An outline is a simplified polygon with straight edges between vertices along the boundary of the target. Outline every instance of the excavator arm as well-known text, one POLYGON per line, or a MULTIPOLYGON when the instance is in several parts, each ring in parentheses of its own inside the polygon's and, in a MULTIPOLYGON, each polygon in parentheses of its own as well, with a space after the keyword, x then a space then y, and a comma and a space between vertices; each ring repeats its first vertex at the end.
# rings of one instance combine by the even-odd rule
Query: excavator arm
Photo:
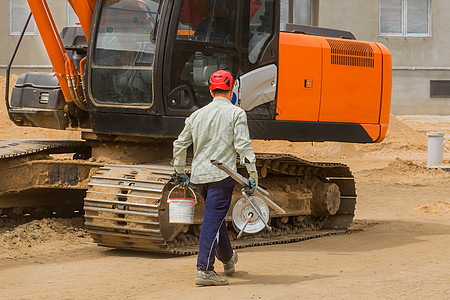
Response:
MULTIPOLYGON (((57 78, 66 102, 69 115, 76 115, 76 109, 86 109, 84 93, 78 89, 81 81, 79 74, 84 74, 81 67, 77 67, 67 54, 59 33, 54 21, 53 17, 46 0, 27 0, 45 47, 57 78)), ((68 0, 78 17, 85 36, 88 41, 91 26, 96 0, 68 0)))

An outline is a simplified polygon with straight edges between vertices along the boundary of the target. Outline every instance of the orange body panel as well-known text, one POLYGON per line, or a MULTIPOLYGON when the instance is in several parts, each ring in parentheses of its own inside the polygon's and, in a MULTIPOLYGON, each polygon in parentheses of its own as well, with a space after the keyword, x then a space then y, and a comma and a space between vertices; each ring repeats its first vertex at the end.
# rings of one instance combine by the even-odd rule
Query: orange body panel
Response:
POLYGON ((390 109, 392 75, 391 54, 385 46, 375 43, 289 33, 281 32, 280 37, 279 80, 277 99, 277 120, 306 121, 361 124, 373 141, 380 141, 384 138, 388 124, 390 109))
POLYGON ((328 38, 320 38, 323 49, 323 76, 322 95, 319 121, 324 122, 337 122, 379 124, 379 117, 381 101, 382 73, 382 57, 380 49, 373 43, 346 41, 328 38), (329 42, 341 43, 333 54, 329 42), (343 60, 336 63, 332 63, 334 58, 343 60), (361 56, 362 52, 368 56, 361 56), (355 61, 362 58, 361 62, 355 61), (364 61, 368 63, 363 66, 364 61))
POLYGON ((392 56, 390 52, 387 47, 382 44, 377 44, 380 48, 383 54, 383 88, 382 97, 383 97, 381 105, 380 120, 381 129, 380 136, 376 142, 381 142, 385 138, 389 123, 390 115, 391 100, 392 88, 392 56))
POLYGON ((375 142, 379 139, 380 135, 380 125, 368 124, 361 124, 361 125, 374 142, 375 142))
POLYGON ((322 69, 321 63, 322 59, 322 51, 321 46, 316 37, 305 35, 286 33, 280 33, 279 64, 277 102, 277 120, 291 120, 318 121, 319 115, 322 69))

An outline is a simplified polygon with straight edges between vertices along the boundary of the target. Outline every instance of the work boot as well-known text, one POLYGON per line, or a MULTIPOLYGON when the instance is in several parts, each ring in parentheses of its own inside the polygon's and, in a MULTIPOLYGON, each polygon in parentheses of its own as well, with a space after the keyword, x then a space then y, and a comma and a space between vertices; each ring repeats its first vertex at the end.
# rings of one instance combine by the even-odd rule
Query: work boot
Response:
POLYGON ((208 286, 228 285, 229 283, 228 279, 225 278, 218 275, 214 270, 208 271, 206 271, 198 270, 196 279, 195 280, 195 284, 199 285, 208 286))
POLYGON ((238 255, 236 251, 233 251, 233 254, 231 258, 228 262, 224 262, 223 264, 224 268, 224 271, 227 276, 230 276, 234 274, 235 272, 235 265, 238 261, 238 255))

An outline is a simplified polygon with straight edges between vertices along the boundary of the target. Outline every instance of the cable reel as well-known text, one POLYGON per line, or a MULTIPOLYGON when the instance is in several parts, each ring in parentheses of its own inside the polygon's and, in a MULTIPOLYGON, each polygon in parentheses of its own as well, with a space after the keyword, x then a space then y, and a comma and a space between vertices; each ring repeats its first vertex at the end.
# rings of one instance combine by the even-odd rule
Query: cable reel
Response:
POLYGON ((251 234, 258 233, 266 227, 270 232, 271 228, 268 224, 270 216, 269 213, 269 207, 264 200, 259 197, 255 196, 248 196, 244 188, 242 191, 244 197, 238 200, 235 204, 232 211, 232 219, 234 227, 239 231, 237 238, 239 239, 243 233, 251 234))

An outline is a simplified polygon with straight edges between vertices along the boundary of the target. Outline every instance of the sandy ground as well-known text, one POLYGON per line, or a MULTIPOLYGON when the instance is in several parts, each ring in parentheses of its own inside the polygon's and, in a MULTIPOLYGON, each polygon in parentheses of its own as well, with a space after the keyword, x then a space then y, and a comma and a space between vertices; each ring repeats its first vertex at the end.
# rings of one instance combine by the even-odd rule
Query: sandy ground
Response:
MULTIPOLYGON (((450 137, 450 118, 393 118, 386 140, 382 144, 362 145, 331 143, 299 143, 254 141, 256 151, 291 153, 308 159, 348 163, 352 169, 357 181, 358 201, 355 220, 349 234, 328 237, 297 243, 244 249, 240 250, 236 275, 230 278, 231 285, 222 287, 198 287, 194 285, 196 256, 182 257, 106 249, 94 245, 82 226, 82 219, 62 220, 37 220, 19 225, 0 220, 0 299, 72 299, 79 298, 102 299, 291 299, 450 299, 450 173, 440 170, 426 170, 426 131, 441 131, 450 137)), ((0 106, 0 138, 78 138, 77 134, 16 127, 8 122, 0 106)), ((446 164, 450 163, 450 143, 446 141, 444 159, 446 164)), ((221 264, 215 263, 218 274, 223 274, 221 264)))

